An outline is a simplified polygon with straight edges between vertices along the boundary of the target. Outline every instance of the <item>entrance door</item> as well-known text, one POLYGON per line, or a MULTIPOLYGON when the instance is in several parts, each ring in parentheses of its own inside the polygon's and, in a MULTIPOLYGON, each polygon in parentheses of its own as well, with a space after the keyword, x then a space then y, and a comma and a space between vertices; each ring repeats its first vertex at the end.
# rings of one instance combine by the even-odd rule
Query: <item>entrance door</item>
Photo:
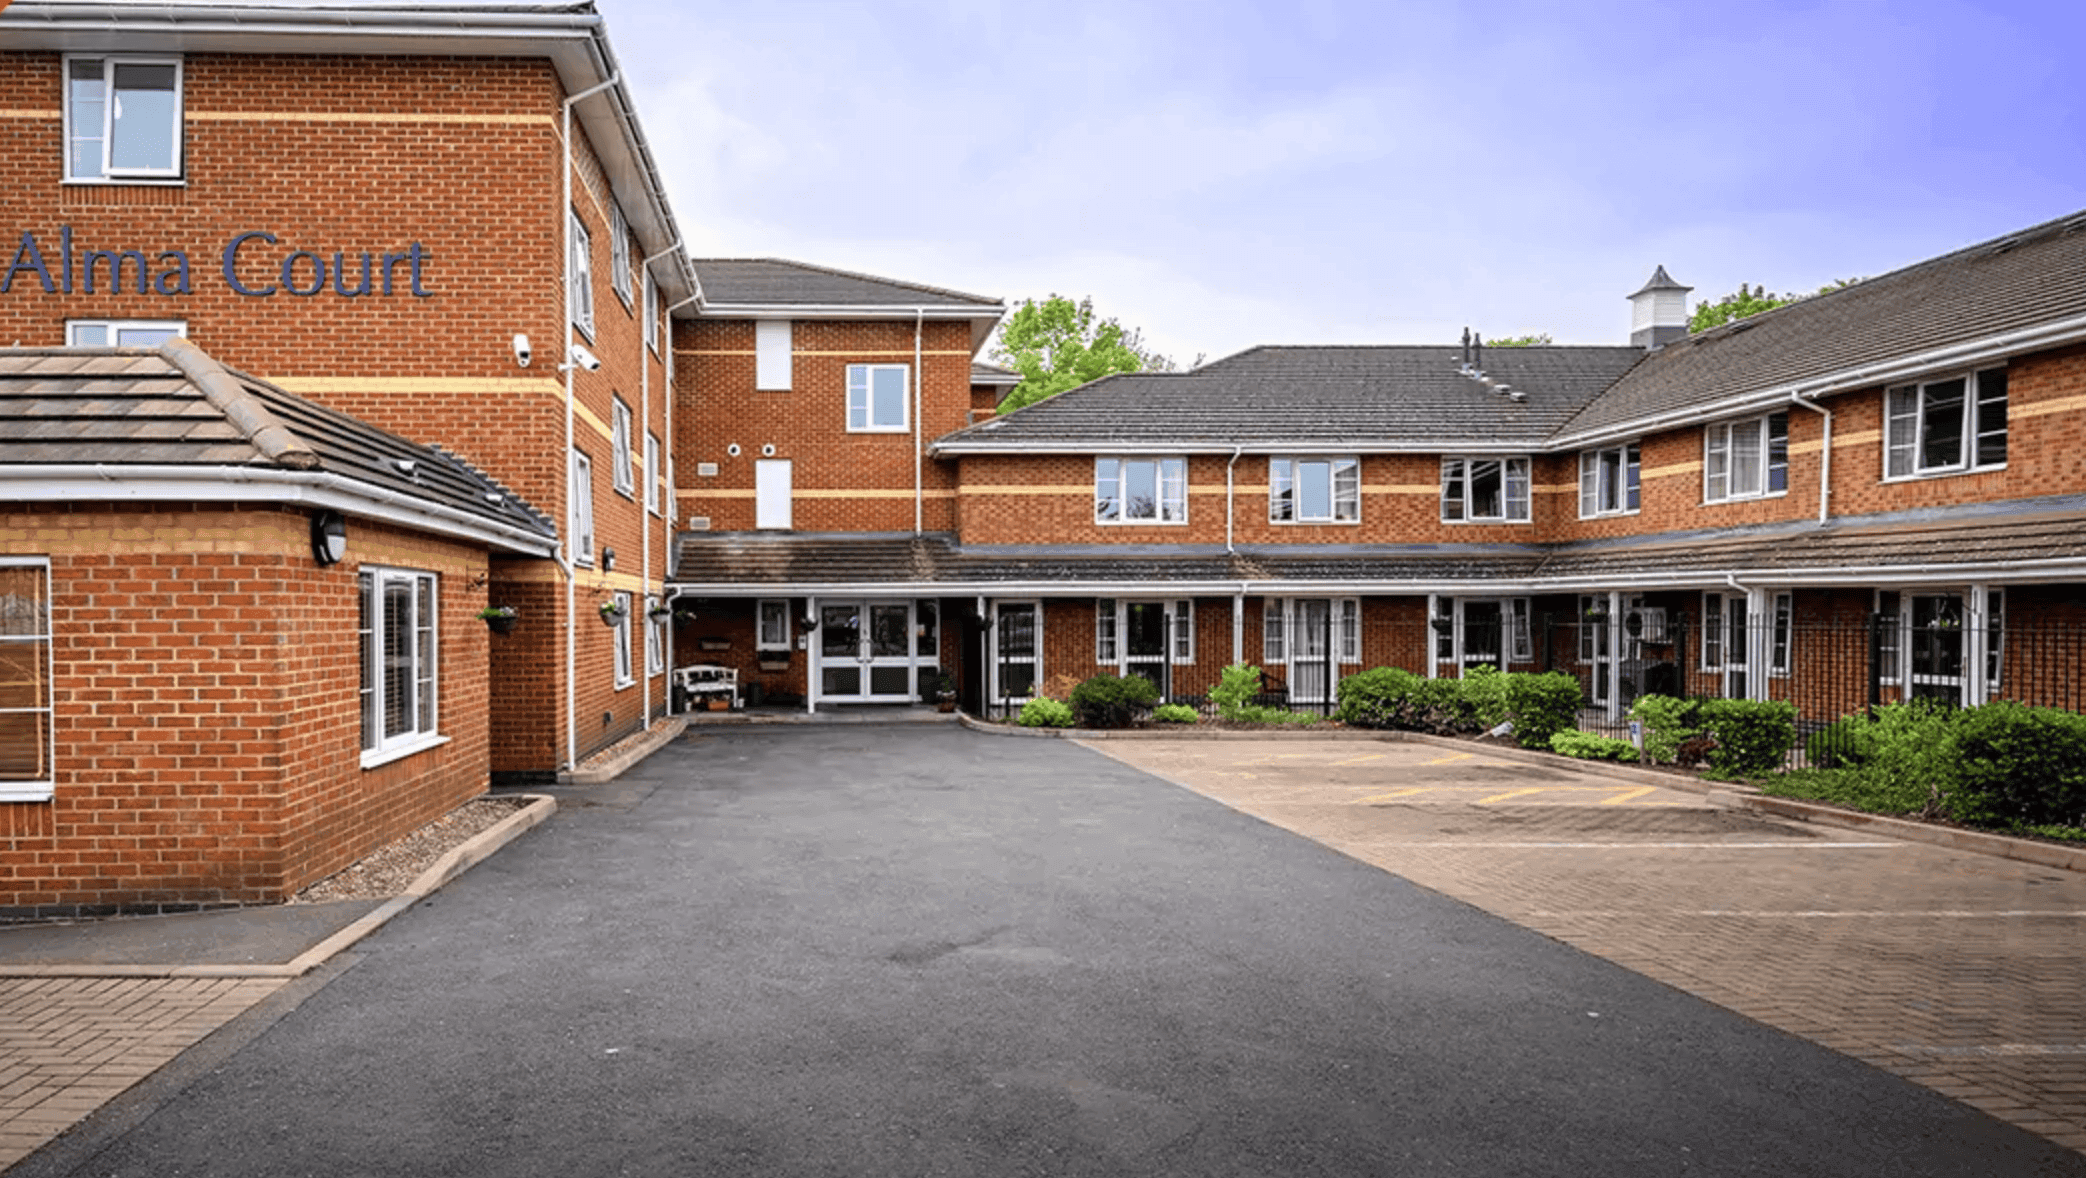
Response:
POLYGON ((1162 700, 1169 696, 1169 631, 1167 605, 1163 602, 1133 601, 1125 603, 1126 643, 1122 674, 1143 676, 1158 688, 1162 700))
POLYGON ((1293 635, 1290 652, 1289 683, 1290 698, 1294 701, 1316 703, 1328 700, 1330 681, 1331 602, 1326 599, 1298 599, 1293 602, 1293 635))
POLYGON ((784 459, 763 459, 755 461, 756 494, 756 529, 790 529, 792 525, 792 461, 784 459))
POLYGON ((915 679, 916 664, 933 664, 933 655, 918 659, 914 652, 915 606, 911 601, 890 602, 820 602, 820 698, 837 702, 907 702, 916 698, 915 679))

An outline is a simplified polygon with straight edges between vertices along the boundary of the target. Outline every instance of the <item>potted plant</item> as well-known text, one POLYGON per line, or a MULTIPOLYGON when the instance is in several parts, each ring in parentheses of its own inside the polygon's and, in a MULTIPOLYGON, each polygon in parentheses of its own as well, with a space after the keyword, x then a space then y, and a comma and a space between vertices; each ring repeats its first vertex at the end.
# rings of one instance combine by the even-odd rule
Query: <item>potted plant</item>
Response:
POLYGON ((922 699, 933 699, 940 713, 953 713, 957 707, 955 683, 952 677, 945 673, 936 671, 922 675, 922 699))
POLYGON ((598 610, 604 625, 615 628, 627 615, 628 609, 621 599, 612 597, 599 605, 598 610))
POLYGON ((518 625, 519 615, 517 610, 509 605, 489 605, 477 613, 478 617, 486 622, 490 630, 495 633, 504 634, 513 632, 518 625))
POLYGON ((653 604, 647 611, 648 617, 655 620, 662 620, 674 617, 675 611, 671 605, 662 602, 653 604))

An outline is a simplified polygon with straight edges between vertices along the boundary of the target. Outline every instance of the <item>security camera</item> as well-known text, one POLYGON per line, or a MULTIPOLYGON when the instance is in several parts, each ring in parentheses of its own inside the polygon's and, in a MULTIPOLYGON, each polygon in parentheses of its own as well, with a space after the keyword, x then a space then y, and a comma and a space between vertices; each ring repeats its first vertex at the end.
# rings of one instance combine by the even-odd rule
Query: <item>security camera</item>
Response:
POLYGON ((512 345, 516 361, 520 367, 527 368, 531 364, 532 354, 530 342, 526 334, 517 333, 513 336, 512 345))
POLYGON ((569 347, 569 355, 570 365, 591 372, 598 371, 602 366, 601 360, 587 348, 582 345, 575 343, 569 347))

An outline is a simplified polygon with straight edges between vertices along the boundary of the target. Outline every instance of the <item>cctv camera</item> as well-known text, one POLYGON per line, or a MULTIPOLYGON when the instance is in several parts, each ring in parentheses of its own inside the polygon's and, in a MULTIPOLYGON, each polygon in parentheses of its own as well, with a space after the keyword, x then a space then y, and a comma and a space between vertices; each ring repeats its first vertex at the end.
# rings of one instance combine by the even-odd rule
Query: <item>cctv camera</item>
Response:
POLYGON ((570 346, 569 355, 571 364, 589 372, 598 371, 602 366, 601 360, 589 350, 580 344, 575 343, 570 346))
POLYGON ((531 364, 532 352, 528 335, 518 333, 513 337, 512 344, 515 358, 519 366, 526 368, 531 364))

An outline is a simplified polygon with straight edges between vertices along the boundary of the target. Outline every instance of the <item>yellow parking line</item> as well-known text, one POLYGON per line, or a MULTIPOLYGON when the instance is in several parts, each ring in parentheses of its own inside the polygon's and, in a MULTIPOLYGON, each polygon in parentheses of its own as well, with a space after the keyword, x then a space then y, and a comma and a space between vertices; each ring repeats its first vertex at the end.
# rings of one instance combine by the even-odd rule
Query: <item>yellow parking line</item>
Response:
POLYGON ((1369 755, 1356 757, 1330 763, 1333 766, 1342 766, 1360 764, 1383 759, 1387 754, 1373 754, 1369 755))
POLYGON ((1601 802, 1600 805, 1620 805, 1642 796, 1656 792, 1658 787, 1647 786, 1629 790, 1601 802))
POLYGON ((1513 790, 1481 799, 1471 804, 1480 805, 1487 805, 1526 795, 1544 792, 1551 787, 1532 787, 1513 790))
POLYGON ((1474 758, 1477 754, 1465 753, 1457 753, 1425 763, 1429 765, 1444 765, 1474 758))
POLYGON ((1364 804, 1407 797, 1427 792, 1430 787, 1411 787, 1373 795, 1355 800, 1354 804, 1364 804))

